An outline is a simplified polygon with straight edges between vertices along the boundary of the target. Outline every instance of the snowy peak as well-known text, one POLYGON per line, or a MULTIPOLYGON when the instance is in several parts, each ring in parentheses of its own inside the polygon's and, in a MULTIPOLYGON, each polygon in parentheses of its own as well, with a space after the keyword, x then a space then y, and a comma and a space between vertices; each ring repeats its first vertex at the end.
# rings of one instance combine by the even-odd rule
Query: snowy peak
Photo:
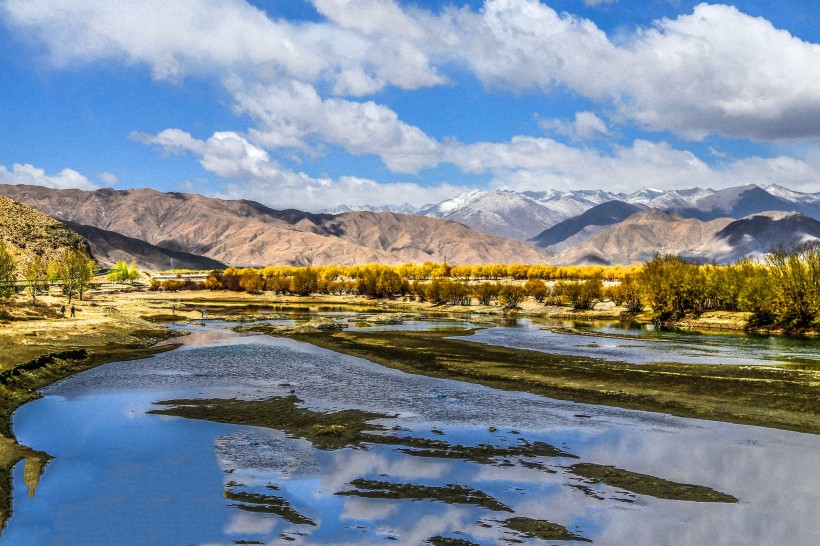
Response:
POLYGON ((462 223, 483 232, 524 240, 543 230, 543 225, 551 225, 573 214, 557 212, 522 194, 507 190, 483 191, 477 190, 462 194, 454 198, 420 211, 419 214, 444 218, 462 223))
POLYGON ((666 192, 662 190, 644 187, 639 190, 628 195, 624 201, 635 204, 642 204, 646 205, 655 199, 663 196, 666 192))
POLYGON ((427 216, 444 217, 471 205, 489 192, 482 190, 473 190, 460 194, 453 198, 441 202, 418 212, 427 216))
POLYGON ((320 213, 336 215, 351 212, 396 212, 406 214, 418 214, 419 208, 409 204, 408 202, 400 206, 390 205, 381 206, 359 205, 352 205, 342 204, 335 207, 321 210, 320 213))
MULTIPOLYGON (((390 211, 449 219, 486 233, 527 240, 564 221, 577 217, 602 204, 616 201, 660 211, 676 212, 686 217, 708 220, 724 217, 736 219, 768 211, 797 212, 820 221, 820 193, 802 193, 773 184, 764 188, 750 184, 721 190, 697 187, 669 190, 646 187, 630 194, 616 193, 603 190, 566 190, 548 189, 543 191, 471 190, 441 202, 418 207, 408 205, 385 207, 354 206, 342 205, 326 212, 337 214, 354 211, 366 211, 377 212, 390 211)), ((583 228, 583 233, 589 233, 591 228, 583 228)))
POLYGON ((793 203, 820 203, 820 192, 814 193, 805 193, 792 190, 776 184, 773 184, 765 187, 765 190, 770 194, 793 203))

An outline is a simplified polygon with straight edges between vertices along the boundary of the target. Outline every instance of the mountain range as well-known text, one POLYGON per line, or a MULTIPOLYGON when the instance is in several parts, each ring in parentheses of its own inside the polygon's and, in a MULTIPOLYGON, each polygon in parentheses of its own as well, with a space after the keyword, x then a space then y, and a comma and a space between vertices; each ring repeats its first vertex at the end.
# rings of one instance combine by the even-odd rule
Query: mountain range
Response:
POLYGON ((0 194, 30 206, 86 234, 95 254, 104 264, 128 252, 142 265, 150 254, 156 268, 169 268, 172 256, 176 267, 201 267, 201 258, 233 266, 358 264, 375 262, 389 264, 431 261, 457 263, 537 263, 547 261, 547 251, 524 242, 482 233, 454 221, 388 212, 350 212, 336 215, 311 213, 295 210, 275 210, 253 201, 216 199, 193 194, 165 193, 150 189, 123 190, 103 189, 94 191, 50 189, 38 186, 0 185, 0 194))
MULTIPOLYGON (((645 188, 629 194, 609 192, 604 190, 586 190, 526 192, 473 190, 436 204, 427 205, 414 209, 406 204, 399 208, 403 212, 453 220, 487 233, 525 240, 537 240, 543 231, 606 202, 617 201, 660 211, 676 212, 686 217, 708 220, 724 217, 739 219, 754 214, 772 211, 798 212, 820 221, 820 193, 800 193, 774 184, 763 188, 756 185, 746 185, 719 190, 697 188, 674 190, 661 190, 645 188)), ((351 210, 346 205, 338 209, 351 210)))
POLYGON ((766 186, 746 185, 719 190, 697 188, 664 191, 647 187, 629 194, 595 190, 527 192, 473 190, 437 204, 421 207, 414 213, 459 221, 478 230, 528 241, 549 251, 551 264, 589 264, 628 263, 647 260, 657 252, 677 254, 701 261, 729 262, 744 256, 759 257, 780 243, 820 239, 820 193, 801 193, 776 185, 766 186))
POLYGON ((146 269, 188 268, 205 269, 233 266, 357 264, 374 262, 390 264, 431 261, 455 263, 550 263, 555 265, 629 263, 648 260, 657 252, 675 254, 702 261, 730 262, 744 256, 758 257, 783 242, 820 240, 820 194, 799 193, 779 186, 760 187, 751 185, 716 191, 698 188, 668 191, 645 189, 626 195, 602 191, 546 192, 475 191, 416 210, 416 214, 361 210, 335 214, 273 209, 253 201, 216 199, 194 194, 164 193, 151 189, 119 190, 56 190, 37 186, 0 185, 0 194, 30 206, 63 223, 87 239, 95 256, 102 264, 135 260, 146 269))
POLYGON ((720 218, 706 221, 684 217, 680 213, 646 210, 634 214, 622 221, 558 251, 552 258, 555 264, 604 264, 641 262, 649 260, 657 252, 676 255, 702 262, 715 261, 719 263, 728 263, 744 257, 759 258, 765 253, 783 243, 820 240, 820 222, 803 214, 775 211, 753 215, 739 220, 720 218))

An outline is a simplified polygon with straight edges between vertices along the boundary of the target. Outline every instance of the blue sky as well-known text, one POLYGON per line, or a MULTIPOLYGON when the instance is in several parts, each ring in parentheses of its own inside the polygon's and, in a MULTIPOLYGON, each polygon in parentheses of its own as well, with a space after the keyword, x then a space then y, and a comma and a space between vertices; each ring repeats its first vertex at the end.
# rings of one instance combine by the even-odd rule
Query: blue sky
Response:
POLYGON ((0 182, 41 184, 60 188, 143 187, 258 200, 272 206, 319 210, 340 204, 375 205, 435 202, 474 188, 529 190, 604 189, 629 192, 641 188, 726 187, 748 183, 780 184, 799 191, 820 192, 820 1, 750 1, 729 5, 670 0, 492 0, 485 2, 354 0, 174 0, 116 1, 0 0, 0 182))

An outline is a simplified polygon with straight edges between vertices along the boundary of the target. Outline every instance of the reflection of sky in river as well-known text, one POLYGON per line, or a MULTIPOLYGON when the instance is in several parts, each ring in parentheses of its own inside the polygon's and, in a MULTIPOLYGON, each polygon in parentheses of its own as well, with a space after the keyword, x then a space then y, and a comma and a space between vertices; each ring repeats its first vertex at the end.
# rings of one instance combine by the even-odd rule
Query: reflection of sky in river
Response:
POLYGON ((231 544, 235 540, 283 541, 286 535, 304 544, 381 542, 392 536, 404 544, 419 544, 437 533, 491 545, 512 537, 494 522, 511 516, 475 506, 338 496, 351 480, 362 478, 431 485, 458 483, 480 489, 515 509, 515 515, 548 519, 601 544, 813 544, 820 540, 820 525, 815 516, 820 480, 815 464, 820 441, 816 436, 752 427, 692 420, 559 401, 456 382, 409 375, 293 341, 256 336, 222 336, 207 328, 199 343, 146 360, 111 364, 83 373, 46 389, 45 398, 22 407, 15 416, 15 431, 22 442, 55 455, 32 498, 28 498, 19 467, 15 469, 14 515, 0 540, 1 544, 231 544), (704 504, 625 495, 614 487, 591 486, 601 501, 572 486, 584 483, 563 468, 575 460, 539 458, 554 473, 515 465, 506 467, 405 455, 388 446, 320 452, 277 431, 149 415, 145 413, 158 400, 189 396, 256 397, 287 394, 292 387, 308 407, 319 409, 357 408, 400 415, 383 423, 411 429, 402 433, 466 444, 514 444, 520 436, 550 443, 581 457, 581 461, 612 465, 681 482, 708 486, 741 498, 739 504, 704 504), (292 525, 273 515, 239 511, 221 496, 228 482, 242 483, 240 490, 280 495, 318 526, 292 525))
POLYGON ((555 354, 576 355, 637 364, 656 362, 671 362, 697 364, 769 365, 791 361, 820 362, 820 351, 813 341, 772 336, 714 335, 700 333, 658 332, 642 329, 621 329, 610 326, 578 328, 576 334, 563 331, 552 331, 524 320, 516 327, 495 327, 486 329, 464 339, 471 341, 514 348, 528 349, 555 354))

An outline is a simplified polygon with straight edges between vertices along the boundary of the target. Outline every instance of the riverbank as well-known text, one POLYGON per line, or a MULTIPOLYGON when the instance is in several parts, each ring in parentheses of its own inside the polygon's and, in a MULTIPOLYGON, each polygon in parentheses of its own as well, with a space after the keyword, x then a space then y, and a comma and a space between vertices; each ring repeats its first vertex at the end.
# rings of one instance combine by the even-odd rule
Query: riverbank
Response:
POLYGON ((66 299, 55 296, 42 296, 34 306, 26 297, 18 296, 0 305, 0 348, 0 455, 0 530, 11 513, 10 498, 11 470, 21 459, 25 461, 24 480, 32 495, 38 483, 40 474, 50 459, 49 455, 18 444, 11 430, 12 413, 20 406, 39 397, 38 390, 54 382, 84 370, 107 362, 140 358, 171 349, 175 345, 155 346, 158 342, 173 337, 173 331, 142 319, 137 314, 143 304, 116 296, 103 296, 87 301, 74 301, 76 317, 70 317, 70 305, 64 317, 59 311, 66 299))

